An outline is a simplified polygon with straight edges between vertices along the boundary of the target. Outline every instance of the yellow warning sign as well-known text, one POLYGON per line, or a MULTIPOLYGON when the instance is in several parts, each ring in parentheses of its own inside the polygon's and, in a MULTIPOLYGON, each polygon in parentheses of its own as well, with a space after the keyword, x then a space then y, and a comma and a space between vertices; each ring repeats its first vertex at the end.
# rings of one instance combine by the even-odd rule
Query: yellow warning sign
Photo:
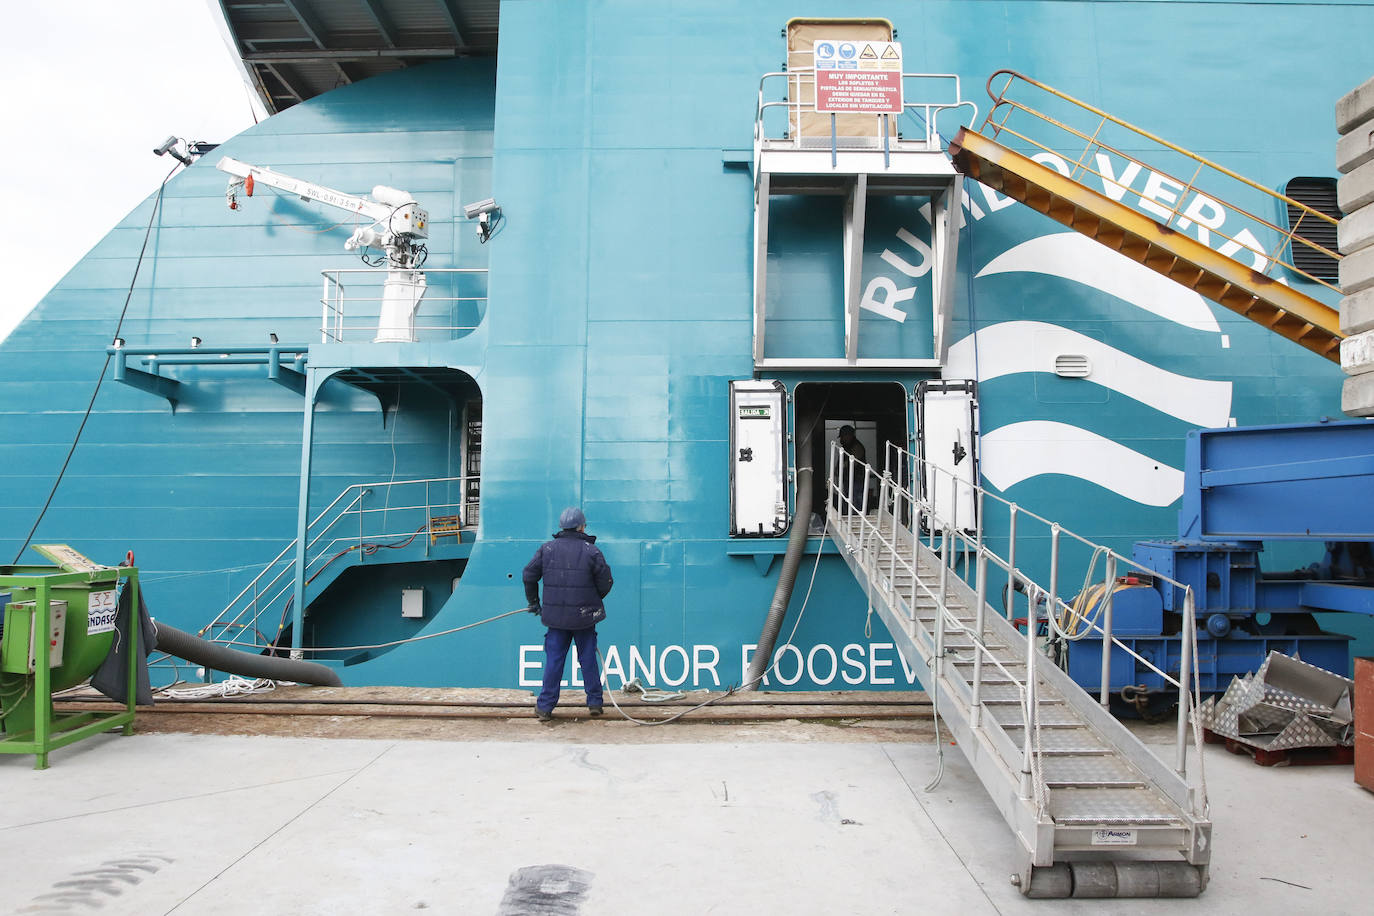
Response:
POLYGON ((860 54, 860 59, 877 59, 878 56, 871 44, 868 44, 860 54))
POLYGON ((881 56, 885 60, 891 60, 900 59, 900 55, 892 44, 888 43, 881 56))

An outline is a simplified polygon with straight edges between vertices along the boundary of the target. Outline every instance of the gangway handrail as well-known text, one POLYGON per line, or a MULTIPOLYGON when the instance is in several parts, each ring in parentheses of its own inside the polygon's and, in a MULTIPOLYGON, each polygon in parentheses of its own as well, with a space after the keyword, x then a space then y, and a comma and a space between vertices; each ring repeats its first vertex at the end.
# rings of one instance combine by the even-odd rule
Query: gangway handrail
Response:
MULTIPOLYGON (((1085 164, 1094 146, 1152 171, 1183 187, 1162 223, 1166 226, 1181 216, 1191 224, 1194 220, 1182 215, 1182 209, 1190 194, 1200 194, 1197 181, 1204 169, 1210 169, 1274 200, 1298 209, 1302 214, 1287 231, 1263 217, 1220 197, 1212 202, 1224 204, 1232 210, 1278 234, 1282 241, 1273 254, 1255 250, 1251 245, 1212 226, 1206 226, 1208 231, 1265 259, 1266 267, 1261 273, 1267 277, 1274 264, 1278 264, 1338 294, 1341 288, 1282 259, 1279 253, 1286 248, 1291 252, 1295 240, 1338 263, 1342 257, 1339 251, 1319 244, 1297 233, 1302 221, 1309 217, 1335 228, 1338 220, 1286 195, 1279 193, 1198 154, 1013 69, 999 69, 988 78, 987 88, 992 104, 978 132, 991 131, 990 140, 1005 132, 1042 151, 1059 155, 1060 151, 1006 125, 1013 112, 1021 111, 1087 142, 1068 177, 1073 181, 1080 168, 1113 185, 1117 184, 1115 176, 1105 175, 1085 164), (1186 182, 1169 173, 1101 140, 1100 133, 1109 122, 1198 164, 1193 176, 1186 182), (1018 79, 1101 119, 1091 135, 1024 103, 1007 96, 1018 79), (994 91, 993 82, 1004 74, 1007 78, 999 91, 994 91), (1000 111, 1001 121, 995 120, 1000 111)), ((1165 202, 1154 199, 1153 203, 1165 208, 1165 202)))
POLYGON ((882 475, 832 442, 828 480, 828 511, 846 512, 860 520, 854 551, 877 556, 885 546, 889 563, 884 587, 895 592, 897 563, 911 578, 911 608, 914 616, 916 587, 935 603, 935 665, 943 666, 946 629, 967 635, 975 651, 971 682, 973 716, 978 716, 983 661, 990 661, 1017 689, 1022 707, 1023 797, 1033 797, 1043 815, 1047 797, 1039 754, 1035 693, 1037 664, 1047 661, 1037 647, 1041 595, 1049 632, 1054 633, 1056 613, 1073 609, 1058 593, 1061 559, 1060 538, 1067 537, 1107 557, 1108 582, 1114 582, 1118 563, 1147 573, 1178 588, 1184 596, 1180 669, 1176 677, 1143 657, 1111 633, 1112 588, 1106 590, 1101 626, 1084 620, 1104 638, 1103 685, 1099 701, 1104 708, 1109 702, 1111 652, 1108 645, 1122 649, 1179 690, 1174 771, 1185 783, 1189 782, 1187 731, 1191 722, 1198 769, 1195 790, 1190 793, 1194 814, 1207 811, 1200 722, 1192 712, 1200 703, 1201 690, 1197 661, 1195 596, 1189 586, 1149 569, 1103 545, 1099 545, 972 482, 959 478, 956 471, 890 443, 885 455, 882 475), (1024 681, 1007 669, 983 640, 989 562, 1007 574, 1007 593, 1014 596, 1018 582, 1027 591, 1028 602, 1024 681), (1049 526, 1051 543, 1049 588, 1039 585, 1016 564, 1017 519, 1030 518, 1049 526), (963 553, 964 578, 972 575, 977 598, 975 632, 959 621, 946 605, 946 575, 958 575, 956 555, 963 553), (928 549, 936 554, 936 537, 939 533, 940 580, 933 589, 918 577, 916 554, 909 563, 897 549, 900 533, 918 539, 923 526, 929 539, 928 549), (952 497, 963 487, 977 495, 977 521, 969 527, 958 524, 958 499, 950 499, 951 518, 940 513, 933 497, 920 494, 917 471, 933 493, 942 475, 948 478, 952 497), (1008 508, 1008 557, 1000 557, 983 539, 983 511, 988 497, 1008 508), (880 482, 877 516, 872 514, 868 496, 872 481, 880 482), (900 521, 904 508, 909 513, 910 527, 900 521), (882 530, 886 520, 891 520, 891 535, 882 530), (970 574, 969 552, 977 558, 970 574))

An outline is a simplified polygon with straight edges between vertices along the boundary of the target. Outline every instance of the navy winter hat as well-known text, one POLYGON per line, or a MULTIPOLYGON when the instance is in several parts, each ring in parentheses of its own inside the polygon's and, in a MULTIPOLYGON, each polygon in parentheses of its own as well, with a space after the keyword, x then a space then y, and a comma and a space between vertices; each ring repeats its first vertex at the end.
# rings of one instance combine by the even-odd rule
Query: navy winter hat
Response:
POLYGON ((577 529, 585 524, 585 517, 582 511, 576 507, 568 507, 563 510, 559 520, 560 528, 565 529, 577 529))

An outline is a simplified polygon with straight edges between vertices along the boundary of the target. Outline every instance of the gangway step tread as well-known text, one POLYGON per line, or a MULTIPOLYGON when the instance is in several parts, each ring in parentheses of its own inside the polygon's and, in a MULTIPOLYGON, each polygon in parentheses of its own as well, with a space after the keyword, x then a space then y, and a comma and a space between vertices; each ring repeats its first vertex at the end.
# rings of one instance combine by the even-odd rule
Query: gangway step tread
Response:
POLYGON ((1051 791, 1048 803, 1049 813, 1058 825, 1173 825, 1182 823, 1176 811, 1154 793, 1142 788, 1093 788, 1089 789, 1060 789, 1051 791))
MULTIPOLYGON (((1010 726, 1023 726, 1022 708, 1018 701, 1006 703, 988 703, 984 704, 996 722, 1010 732, 1010 726)), ((1072 711, 1059 706, 1038 709, 1040 728, 1065 726, 1072 727, 1081 727, 1082 723, 1072 711)))
MULTIPOLYGON (((1022 691, 1018 684, 1005 682, 994 683, 984 676, 981 687, 980 696, 983 703, 1014 702, 1021 703, 1022 691)), ((1047 698, 1041 698, 1042 702, 1047 698)))
MULTIPOLYGON (((1019 669, 1024 670, 1025 666, 1024 658, 1018 655, 1016 658, 998 658, 998 661, 1002 667, 1012 670, 1019 669)), ((970 673, 974 665, 974 660, 957 659, 952 663, 959 669, 969 669, 970 673)), ((986 658, 984 661, 984 671, 987 672, 992 667, 990 662, 986 658)))
MULTIPOLYGON (((1109 754, 1114 752, 1098 739, 1091 730, 1082 726, 1047 728, 1043 726, 1039 740, 1040 749, 1047 755, 1074 754, 1109 754)), ((1019 740, 1020 726, 1008 726, 1003 727, 1010 735, 1014 733, 1019 740)))
POLYGON ((1061 786, 1090 787, 1142 787, 1144 784, 1138 771, 1118 757, 1098 755, 1056 755, 1044 759, 1043 768, 1046 784, 1053 788, 1061 786))
MULTIPOLYGON (((946 650, 971 650, 975 648, 975 643, 970 639, 954 635, 946 634, 944 642, 944 646, 946 650)), ((995 643, 983 643, 985 648, 994 652, 1008 650, 1007 646, 995 643)))

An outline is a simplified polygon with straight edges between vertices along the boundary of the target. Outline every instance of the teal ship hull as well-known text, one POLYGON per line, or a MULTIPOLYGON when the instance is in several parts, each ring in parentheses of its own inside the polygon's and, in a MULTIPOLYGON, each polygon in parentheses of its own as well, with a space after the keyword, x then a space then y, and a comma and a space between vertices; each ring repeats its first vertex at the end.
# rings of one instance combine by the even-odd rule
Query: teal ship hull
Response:
MULTIPOLYGON (((93 410, 33 542, 62 541, 107 564, 133 550, 151 613, 193 633, 214 623, 337 666, 346 685, 535 687, 542 663, 542 630, 527 614, 435 636, 522 607, 521 570, 566 505, 581 506, 616 577, 600 632, 610 686, 635 677, 664 687, 722 689, 742 680, 777 582, 786 531, 732 532, 730 382, 762 378, 782 383, 795 440, 797 404, 845 420, 867 414, 849 394, 878 395, 880 445, 915 437, 917 385, 938 378, 977 380, 982 483, 1021 506, 1118 550, 1175 532, 1186 432, 1197 427, 1307 422, 1340 415, 1340 367, 1200 297, 1188 299, 1101 260, 1049 219, 971 181, 965 187, 949 352, 942 368, 905 368, 900 360, 933 360, 928 221, 917 198, 878 199, 867 210, 860 283, 901 291, 901 320, 868 309, 860 321, 878 368, 757 371, 754 355, 752 131, 759 80, 786 56, 778 31, 798 10, 776 0, 679 4, 505 0, 498 58, 444 60, 347 85, 268 118, 173 177, 108 234, 0 345, 0 557, 20 552, 101 379, 93 410), (236 211, 225 207, 221 154, 358 194, 378 184, 406 189, 429 210, 430 291, 451 305, 413 342, 374 342, 372 327, 321 334, 321 272, 361 266, 341 249, 355 223, 316 203, 261 188, 236 211), (1024 357, 1040 341, 1053 348, 1072 340, 1120 368, 1112 385, 1059 376, 1024 357), (334 504, 347 516, 318 546, 322 559, 302 576, 292 565, 303 522, 334 504), (277 558, 279 600, 251 621, 224 614, 277 558), (462 208, 491 197, 502 217, 484 245, 462 208), (120 384, 117 363, 175 383, 120 384), (1066 445, 1050 454, 1027 446, 1048 436, 1066 445), (461 532, 434 528, 442 515, 461 517, 461 532), (211 357, 188 358, 191 338, 211 357)), ((1279 190, 1294 176, 1333 176, 1332 101, 1366 78, 1374 7, 1353 3, 930 2, 889 7, 909 71, 953 74, 983 112, 987 76, 1011 66, 1279 190), (1292 67, 1295 35, 1319 36, 1321 49, 1299 76, 1292 67)), ((917 684, 833 546, 811 538, 768 689, 906 689, 917 684)), ((775 201, 769 221, 769 356, 844 354, 842 198, 796 197, 775 201)), ((971 120, 966 109, 938 123, 946 137, 971 120)), ((819 15, 844 16, 848 5, 828 2, 819 15)), ((787 467, 807 462, 786 442, 787 467)))

